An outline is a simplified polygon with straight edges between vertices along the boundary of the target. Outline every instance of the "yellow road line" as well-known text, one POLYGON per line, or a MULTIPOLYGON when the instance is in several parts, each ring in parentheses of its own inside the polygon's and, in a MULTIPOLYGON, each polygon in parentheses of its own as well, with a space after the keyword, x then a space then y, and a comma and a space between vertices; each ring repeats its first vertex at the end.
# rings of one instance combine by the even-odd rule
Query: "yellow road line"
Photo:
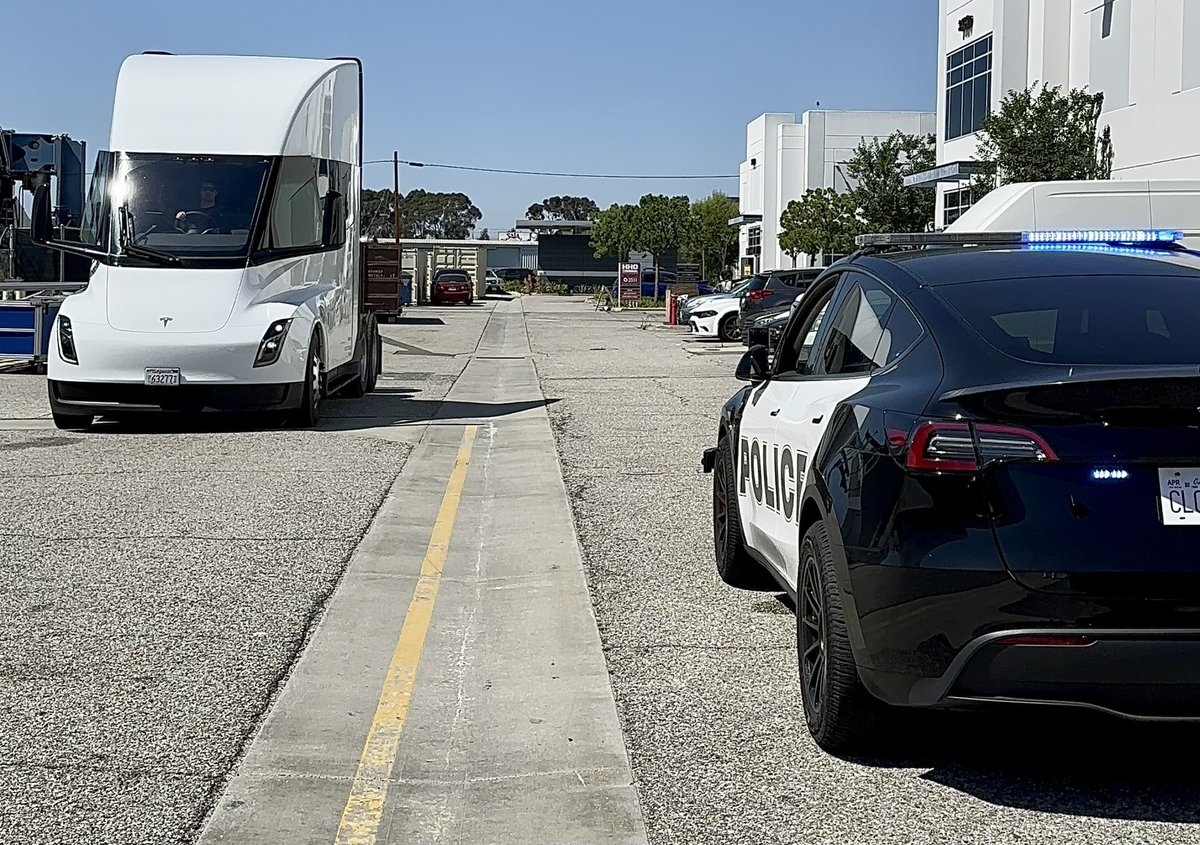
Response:
POLYGON ((466 426, 453 469, 447 484, 423 561, 419 578, 403 624, 335 840, 335 845, 374 845, 386 802, 388 787, 413 691, 416 675, 448 552, 451 536, 463 490, 473 444, 479 426, 466 426))

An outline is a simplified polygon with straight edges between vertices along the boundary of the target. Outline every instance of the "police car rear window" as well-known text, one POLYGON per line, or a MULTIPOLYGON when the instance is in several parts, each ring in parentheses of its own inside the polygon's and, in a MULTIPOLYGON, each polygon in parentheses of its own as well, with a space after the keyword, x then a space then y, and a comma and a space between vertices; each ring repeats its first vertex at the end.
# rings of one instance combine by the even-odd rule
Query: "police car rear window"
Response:
POLYGON ((944 286, 936 291, 988 344, 1013 358, 1033 362, 1063 364, 1200 364, 1200 274, 1193 276, 1155 276, 1045 277, 986 281, 944 286))

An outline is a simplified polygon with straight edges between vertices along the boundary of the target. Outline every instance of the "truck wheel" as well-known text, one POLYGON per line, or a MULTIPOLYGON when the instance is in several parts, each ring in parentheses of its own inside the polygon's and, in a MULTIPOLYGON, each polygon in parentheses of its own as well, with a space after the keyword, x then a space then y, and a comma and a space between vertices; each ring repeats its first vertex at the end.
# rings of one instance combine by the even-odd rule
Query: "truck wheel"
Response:
POLYGON ((314 334, 310 342, 305 378, 300 406, 292 413, 291 422, 295 427, 306 428, 316 425, 320 418, 320 405, 322 397, 322 360, 319 335, 314 334))
POLYGON ((90 429, 94 421, 94 415, 83 415, 65 414, 54 412, 52 414, 54 423, 57 429, 69 431, 85 431, 90 429))
POLYGON ((382 370, 382 339, 377 327, 374 327, 370 350, 371 348, 371 363, 368 372, 368 378, 366 388, 366 392, 374 392, 378 383, 378 378, 382 370))
POLYGON ((777 586, 769 574, 748 553, 744 543, 736 492, 729 439, 723 436, 719 441, 713 475, 713 525, 715 552, 718 574, 725 583, 738 588, 753 590, 771 590, 777 586))
POLYGON ((822 522, 815 522, 805 535, 801 545, 796 608, 798 657, 803 709, 809 732, 820 747, 831 752, 852 750, 871 737, 886 707, 869 694, 861 684, 848 637, 844 610, 834 568, 827 528, 822 522))

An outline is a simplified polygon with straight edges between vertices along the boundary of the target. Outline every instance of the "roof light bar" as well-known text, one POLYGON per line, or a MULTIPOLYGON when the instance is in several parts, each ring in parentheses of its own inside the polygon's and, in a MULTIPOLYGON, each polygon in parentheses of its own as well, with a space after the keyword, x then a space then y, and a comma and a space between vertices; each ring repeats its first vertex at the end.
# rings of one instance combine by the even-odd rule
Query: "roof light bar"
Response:
POLYGON ((1094 229, 1090 230, 1050 230, 1019 232, 955 232, 885 233, 860 235, 855 239, 858 246, 899 246, 1006 245, 1036 244, 1040 245, 1085 244, 1099 245, 1110 244, 1153 246, 1163 246, 1175 243, 1184 237, 1184 232, 1177 230, 1149 229, 1094 229))
POLYGON ((1022 232, 927 232, 923 233, 886 233, 858 235, 855 242, 860 246, 909 246, 932 245, 1018 244, 1025 243, 1022 232))
POLYGON ((1042 243, 1099 243, 1140 244, 1173 243, 1183 238, 1183 232, 1178 230, 1138 229, 1095 229, 1091 230, 1055 230, 1033 231, 1024 233, 1025 242, 1033 244, 1042 243))

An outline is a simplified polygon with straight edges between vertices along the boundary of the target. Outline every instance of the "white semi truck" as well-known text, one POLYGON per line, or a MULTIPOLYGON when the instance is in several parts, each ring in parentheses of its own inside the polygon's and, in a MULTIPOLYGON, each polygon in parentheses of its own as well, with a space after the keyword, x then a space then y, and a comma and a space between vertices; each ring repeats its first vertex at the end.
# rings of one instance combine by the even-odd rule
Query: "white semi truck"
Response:
POLYGON ((151 53, 126 58, 117 82, 109 151, 99 153, 90 187, 81 242, 54 241, 47 190, 34 194, 34 239, 94 259, 87 289, 65 299, 52 330, 48 360, 49 400, 58 428, 87 429, 98 415, 153 411, 280 411, 293 426, 312 426, 319 418, 322 398, 337 393, 356 397, 374 389, 382 360, 377 320, 365 305, 359 231, 362 157, 362 69, 357 59, 320 60, 260 57, 186 56, 151 53))

